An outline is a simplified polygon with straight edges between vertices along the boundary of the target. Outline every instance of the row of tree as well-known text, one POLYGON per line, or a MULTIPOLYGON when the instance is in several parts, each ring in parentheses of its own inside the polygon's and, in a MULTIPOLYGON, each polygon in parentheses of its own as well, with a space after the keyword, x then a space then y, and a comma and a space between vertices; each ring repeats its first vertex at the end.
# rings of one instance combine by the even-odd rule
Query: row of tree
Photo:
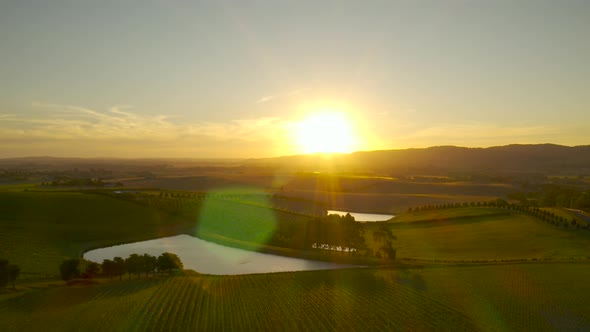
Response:
POLYGON ((551 183, 553 184, 544 184, 540 186, 534 191, 511 193, 507 195, 508 199, 517 200, 523 205, 528 206, 562 207, 590 211, 590 192, 589 188, 581 188, 578 186, 573 186, 557 184, 551 183))
POLYGON ((8 284, 12 284, 12 288, 15 288, 15 282, 18 277, 20 273, 20 268, 14 264, 10 264, 8 260, 0 259, 0 288, 5 288, 8 284))
POLYGON ((520 212, 540 219, 555 226, 566 228, 570 227, 578 229, 590 229, 590 224, 577 221, 575 217, 568 218, 558 215, 553 212, 534 206, 519 204, 514 204, 500 198, 492 201, 480 202, 448 203, 450 204, 431 205, 421 206, 412 208, 408 208, 408 212, 414 212, 464 207, 493 207, 511 210, 520 212))
POLYGON ((440 204, 434 204, 421 206, 411 207, 408 208, 408 212, 413 212, 433 210, 447 209, 451 208, 472 207, 504 207, 511 204, 504 199, 498 198, 499 199, 488 201, 483 201, 463 202, 440 204))
POLYGON ((566 228, 570 227, 578 229, 590 229, 590 225, 586 223, 577 222, 576 218, 572 218, 568 219, 562 216, 557 215, 553 212, 538 208, 539 207, 520 206, 512 204, 508 207, 510 208, 540 219, 555 226, 566 228))
POLYGON ((102 272, 102 274, 111 278, 117 276, 121 279, 124 274, 129 273, 130 278, 133 274, 140 278, 142 273, 148 276, 149 274, 164 273, 172 274, 173 271, 183 269, 183 265, 181 260, 176 254, 170 253, 163 253, 158 257, 147 254, 140 255, 136 254, 132 254, 124 260, 122 257, 116 257, 112 260, 108 259, 103 260, 102 264, 94 262, 91 262, 80 259, 72 259, 64 260, 60 266, 60 273, 63 280, 65 281, 78 278, 91 278, 97 276, 102 272))

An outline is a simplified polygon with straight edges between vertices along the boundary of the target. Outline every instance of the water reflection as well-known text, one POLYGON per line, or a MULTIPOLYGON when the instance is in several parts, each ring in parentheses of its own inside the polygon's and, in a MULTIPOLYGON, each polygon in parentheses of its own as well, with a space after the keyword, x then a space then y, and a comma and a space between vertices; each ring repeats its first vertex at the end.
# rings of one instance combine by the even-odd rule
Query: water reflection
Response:
POLYGON ((328 215, 332 214, 336 214, 341 216, 345 216, 348 212, 353 218, 354 216, 356 222, 374 222, 385 221, 391 219, 395 217, 394 215, 380 214, 359 213, 353 212, 342 211, 334 210, 329 210, 327 211, 328 215))
POLYGON ((104 259, 112 259, 117 256, 126 257, 133 253, 141 254, 146 253, 156 256, 164 252, 176 253, 181 259, 186 269, 191 269, 206 274, 227 275, 296 271, 336 269, 355 267, 351 265, 331 263, 252 252, 240 249, 223 246, 187 235, 174 236, 98 249, 90 251, 84 254, 84 259, 100 262, 104 259))

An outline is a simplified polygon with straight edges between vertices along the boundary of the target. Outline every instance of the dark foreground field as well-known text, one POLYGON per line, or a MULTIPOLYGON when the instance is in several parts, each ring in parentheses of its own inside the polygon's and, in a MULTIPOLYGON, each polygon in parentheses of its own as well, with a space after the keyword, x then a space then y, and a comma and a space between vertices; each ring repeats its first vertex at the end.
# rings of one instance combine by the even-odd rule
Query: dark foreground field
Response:
POLYGON ((0 296, 0 330, 9 331, 153 331, 199 330, 203 331, 288 330, 344 331, 349 330, 382 331, 402 330, 423 331, 502 330, 541 331, 590 330, 590 315, 586 305, 590 286, 585 280, 590 280, 590 264, 530 263, 529 264, 461 267, 437 267, 402 270, 380 268, 232 276, 204 276, 199 275, 117 282, 94 286, 49 288, 30 291, 21 296, 0 296))

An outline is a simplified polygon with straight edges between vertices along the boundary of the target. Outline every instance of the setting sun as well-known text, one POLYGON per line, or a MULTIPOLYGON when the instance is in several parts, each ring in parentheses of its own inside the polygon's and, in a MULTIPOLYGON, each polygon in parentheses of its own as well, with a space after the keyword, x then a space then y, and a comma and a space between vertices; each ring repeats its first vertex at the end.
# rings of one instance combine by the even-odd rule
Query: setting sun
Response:
POLYGON ((297 142, 303 153, 345 153, 352 152, 358 143, 350 121, 343 112, 333 111, 320 111, 322 112, 313 113, 309 115, 296 126, 296 132, 297 142))

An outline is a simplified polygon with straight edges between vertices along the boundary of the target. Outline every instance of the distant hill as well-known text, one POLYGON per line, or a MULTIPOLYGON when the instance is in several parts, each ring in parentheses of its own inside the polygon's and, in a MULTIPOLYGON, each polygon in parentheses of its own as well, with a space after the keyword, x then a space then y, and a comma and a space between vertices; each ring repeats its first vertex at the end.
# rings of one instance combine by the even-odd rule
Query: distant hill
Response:
POLYGON ((179 175, 179 170, 190 174, 208 169, 241 168, 267 168, 273 171, 299 171, 306 172, 325 171, 345 173, 360 173, 445 175, 467 173, 472 174, 525 173, 530 174, 590 176, 590 145, 570 147, 552 144, 520 145, 512 145, 484 148, 470 148, 451 146, 440 146, 425 148, 370 151, 361 151, 348 154, 327 155, 323 154, 299 155, 268 158, 246 159, 197 159, 187 158, 183 159, 157 158, 130 159, 112 158, 69 158, 35 157, 0 159, 0 168, 13 168, 43 170, 62 170, 76 168, 84 169, 99 168, 124 170, 128 172, 151 171, 159 174, 172 173, 179 175))
POLYGON ((487 173, 508 172, 554 174, 590 175, 590 145, 572 147, 550 144, 524 145, 515 144, 511 145, 486 148, 470 148, 451 146, 441 146, 419 149, 410 149, 367 151, 335 155, 331 157, 320 154, 291 156, 261 159, 251 159, 247 161, 248 165, 307 171, 318 171, 330 169, 342 172, 384 171, 397 172, 426 172, 430 174, 454 172, 483 172, 487 173))

